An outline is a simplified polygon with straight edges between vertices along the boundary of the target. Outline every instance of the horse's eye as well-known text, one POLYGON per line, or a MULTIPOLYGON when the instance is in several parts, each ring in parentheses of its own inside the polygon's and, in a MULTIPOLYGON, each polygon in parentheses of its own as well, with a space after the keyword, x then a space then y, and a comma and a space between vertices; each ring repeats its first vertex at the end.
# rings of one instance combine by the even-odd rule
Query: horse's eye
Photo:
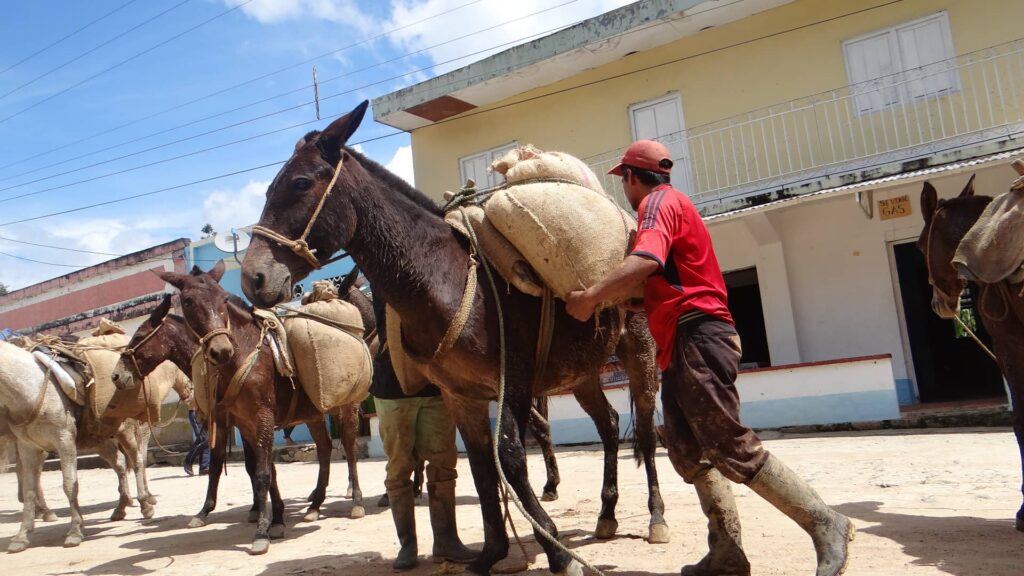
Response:
POLYGON ((306 178, 296 178, 293 183, 295 189, 299 191, 305 191, 311 188, 313 183, 310 179, 306 178))

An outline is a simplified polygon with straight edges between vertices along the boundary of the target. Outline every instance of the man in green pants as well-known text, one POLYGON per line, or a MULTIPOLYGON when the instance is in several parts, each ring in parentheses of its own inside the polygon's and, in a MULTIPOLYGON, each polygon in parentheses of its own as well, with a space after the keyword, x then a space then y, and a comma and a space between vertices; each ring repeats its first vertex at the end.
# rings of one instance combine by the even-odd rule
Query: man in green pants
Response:
MULTIPOLYGON (((404 393, 394 372, 389 354, 384 347, 375 360, 371 391, 379 420, 379 429, 387 461, 385 484, 401 549, 393 564, 394 571, 410 570, 418 564, 414 490, 412 476, 420 460, 425 461, 430 520, 434 538, 432 555, 435 562, 449 561, 459 563, 470 563, 478 554, 464 545, 458 535, 455 514, 455 489, 457 454, 455 442, 455 425, 443 402, 438 388, 430 384, 410 397, 404 393)), ((386 334, 383 313, 377 314, 379 334, 386 334)))

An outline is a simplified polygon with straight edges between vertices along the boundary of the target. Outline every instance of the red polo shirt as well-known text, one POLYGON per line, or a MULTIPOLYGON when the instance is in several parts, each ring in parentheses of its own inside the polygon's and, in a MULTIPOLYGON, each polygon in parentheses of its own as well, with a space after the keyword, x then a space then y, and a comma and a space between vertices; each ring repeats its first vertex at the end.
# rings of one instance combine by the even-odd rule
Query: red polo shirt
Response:
POLYGON ((688 313, 703 313, 729 323, 734 323, 728 308, 726 286, 712 246, 710 235, 697 210, 685 194, 667 184, 656 187, 641 203, 638 212, 639 226, 632 254, 655 260, 661 269, 646 281, 644 301, 650 329, 658 347, 658 361, 662 370, 667 369, 671 359, 678 320, 688 313))

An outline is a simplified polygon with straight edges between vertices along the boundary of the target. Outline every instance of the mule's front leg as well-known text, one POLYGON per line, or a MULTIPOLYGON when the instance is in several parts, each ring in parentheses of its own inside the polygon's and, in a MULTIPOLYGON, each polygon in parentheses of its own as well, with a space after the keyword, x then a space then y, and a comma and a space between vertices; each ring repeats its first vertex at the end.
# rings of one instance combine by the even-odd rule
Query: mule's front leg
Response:
POLYGON ((484 402, 460 400, 451 403, 446 402, 455 421, 461 436, 465 442, 474 483, 478 494, 484 526, 484 546, 476 560, 468 565, 467 571, 473 574, 488 575, 492 566, 508 555, 509 543, 505 528, 498 495, 498 479, 494 462, 487 406, 484 402))
MULTIPOLYGON (((507 481, 514 491, 526 511, 544 531, 557 540, 558 534, 557 529, 550 517, 541 506, 529 483, 525 450, 521 440, 529 415, 530 397, 524 393, 514 397, 510 392, 520 389, 510 384, 506 392, 506 403, 503 409, 499 434, 500 443, 498 452, 501 465, 507 481)), ((534 533, 537 541, 543 548, 547 555, 551 572, 555 574, 564 574, 574 576, 582 576, 582 570, 579 564, 573 560, 570 554, 548 539, 535 529, 534 533)))
POLYGON ((127 463, 125 458, 114 440, 104 440, 95 449, 102 459, 108 463, 117 476, 118 484, 119 501, 111 515, 111 521, 123 520, 126 516, 126 509, 131 503, 129 488, 127 463))
POLYGON ((306 422, 316 447, 319 467, 316 487, 309 497, 310 504, 302 520, 308 523, 320 519, 320 509, 326 497, 326 492, 329 482, 332 449, 333 447, 324 420, 306 422))
POLYGON ((226 442, 229 431, 224 418, 218 418, 212 440, 214 446, 211 448, 207 495, 202 508, 198 514, 189 521, 188 528, 195 528, 205 526, 209 515, 216 507, 219 481, 224 468, 224 462, 226 454, 226 442))
POLYGON ((16 471, 21 487, 21 497, 23 504, 23 513, 21 526, 18 532, 9 544, 8 553, 15 553, 23 551, 29 546, 29 535, 34 529, 37 495, 36 491, 39 486, 39 478, 42 464, 45 453, 41 452, 37 447, 18 440, 17 444, 18 456, 18 466, 16 471))
POLYGON ((64 490, 69 502, 71 517, 71 525, 64 542, 64 547, 75 547, 81 544, 84 538, 82 530, 83 520, 78 502, 77 453, 76 440, 73 432, 63 432, 59 442, 58 451, 60 456, 64 490))
POLYGON ((256 525, 256 531, 250 551, 251 556, 264 554, 269 550, 271 535, 272 511, 268 505, 268 496, 274 481, 274 472, 272 463, 273 451, 274 416, 272 408, 260 407, 255 415, 255 433, 256 437, 248 439, 256 454, 256 471, 255 475, 256 499, 258 518, 256 525))
POLYGON ((356 447, 359 422, 359 408, 357 403, 343 408, 339 411, 341 430, 341 443, 344 450, 349 474, 349 486, 345 495, 353 500, 353 506, 350 517, 354 519, 365 516, 365 509, 363 505, 361 489, 359 485, 356 447))

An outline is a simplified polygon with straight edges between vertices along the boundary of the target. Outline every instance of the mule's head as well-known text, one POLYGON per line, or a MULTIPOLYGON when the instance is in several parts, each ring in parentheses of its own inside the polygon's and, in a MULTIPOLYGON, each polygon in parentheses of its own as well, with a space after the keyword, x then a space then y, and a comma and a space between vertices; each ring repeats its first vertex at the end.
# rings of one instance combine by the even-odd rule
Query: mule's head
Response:
POLYGON ((167 294, 145 322, 136 330, 113 370, 111 377, 113 382, 118 389, 133 389, 161 363, 167 359, 169 349, 168 336, 164 323, 171 309, 172 295, 167 294))
POLYGON ((306 277, 314 268, 314 259, 317 267, 347 245, 355 233, 357 218, 351 204, 352 191, 365 186, 365 174, 356 162, 350 162, 352 157, 345 144, 361 123, 369 103, 365 101, 352 111, 331 123, 323 132, 311 132, 297 142, 292 157, 286 162, 268 188, 266 202, 258 225, 272 236, 263 233, 257 228, 244 260, 241 273, 242 289, 251 302, 261 307, 269 307, 290 297, 292 284, 306 277), (331 188, 329 197, 325 198, 332 179, 336 182, 331 188))
POLYGON ((206 273, 195 267, 190 274, 181 274, 170 272, 158 272, 159 276, 179 290, 184 320, 200 341, 208 361, 215 365, 224 365, 234 356, 235 349, 230 336, 230 326, 228 308, 231 295, 220 286, 219 282, 225 270, 224 261, 219 261, 210 272, 206 273))
POLYGON ((917 242, 917 246, 924 256, 929 275, 929 283, 933 286, 932 309, 940 318, 951 319, 960 312, 960 295, 967 283, 958 274, 952 263, 952 259, 961 240, 974 223, 991 198, 975 195, 973 175, 958 197, 947 200, 938 200, 936 188, 928 182, 924 183, 921 199, 924 226, 917 242))

